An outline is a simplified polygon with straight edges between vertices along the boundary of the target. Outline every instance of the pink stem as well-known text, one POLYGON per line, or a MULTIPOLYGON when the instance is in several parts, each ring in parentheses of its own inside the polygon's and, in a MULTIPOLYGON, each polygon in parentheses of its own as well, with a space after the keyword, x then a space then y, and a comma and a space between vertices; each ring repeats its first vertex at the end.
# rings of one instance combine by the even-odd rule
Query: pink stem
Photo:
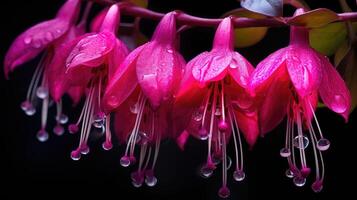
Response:
MULTIPOLYGON (((269 27, 290 26, 285 22, 292 17, 267 18, 259 19, 243 18, 239 17, 233 17, 233 23, 234 27, 242 28, 243 27, 269 27)), ((121 8, 122 14, 155 20, 159 20, 166 14, 163 13, 152 11, 148 9, 136 6, 127 2, 122 2, 120 6, 121 8)), ((181 25, 200 26, 205 26, 209 27, 211 26, 215 27, 224 19, 220 18, 212 19, 198 17, 187 14, 181 11, 176 11, 180 14, 177 17, 177 23, 181 25)), ((339 18, 337 21, 357 21, 357 12, 348 12, 346 13, 342 13, 338 14, 339 18)), ((100 4, 105 5, 111 5, 120 2, 115 0, 84 0, 87 1, 93 1, 100 4)))

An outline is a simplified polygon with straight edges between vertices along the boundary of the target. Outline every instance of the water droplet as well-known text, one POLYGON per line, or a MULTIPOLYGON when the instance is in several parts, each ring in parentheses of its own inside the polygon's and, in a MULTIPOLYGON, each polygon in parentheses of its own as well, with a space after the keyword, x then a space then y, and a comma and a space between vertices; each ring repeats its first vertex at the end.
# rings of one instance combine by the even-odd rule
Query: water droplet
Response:
POLYGON ((215 115, 216 116, 221 116, 222 113, 220 108, 216 108, 215 115))
POLYGON ((47 98, 49 93, 48 92, 48 88, 41 86, 37 88, 36 92, 36 96, 41 99, 43 99, 47 98))
POLYGON ((291 152, 289 148, 282 148, 280 151, 280 156, 285 158, 290 156, 291 154, 291 152))
POLYGON ((319 151, 324 151, 328 149, 329 149, 330 145, 330 141, 328 139, 322 138, 318 140, 317 145, 317 149, 321 150, 319 151))
POLYGON ((224 198, 228 198, 230 195, 230 190, 225 186, 224 186, 220 188, 218 192, 219 197, 224 198))
POLYGON ((299 149, 303 149, 307 148, 307 147, 309 144, 309 139, 305 136, 296 136, 293 141, 294 147, 299 149), (301 145, 300 143, 301 140, 301 145))
POLYGON ((70 155, 71 159, 75 161, 78 161, 81 157, 81 153, 77 150, 73 150, 70 155))
POLYGON ((73 134, 79 131, 79 127, 75 124, 70 124, 68 127, 69 133, 73 134))
POLYGON ((32 42, 32 37, 26 37, 25 36, 24 43, 28 45, 29 44, 32 42))
POLYGON ((297 187, 301 187, 305 185, 306 181, 306 178, 300 177, 298 176, 293 178, 293 182, 297 187))
POLYGON ((153 80, 156 78, 157 74, 155 73, 151 73, 153 74, 147 74, 142 76, 142 80, 144 81, 148 81, 153 80))
POLYGON ((198 122, 202 120, 203 116, 202 112, 199 110, 198 110, 194 112, 192 116, 193 119, 198 122))
POLYGON ((58 136, 59 136, 63 135, 64 131, 65 131, 63 127, 64 126, 62 126, 58 124, 53 128, 53 132, 58 136))
POLYGON ((61 29, 57 29, 56 32, 58 33, 62 33, 62 30, 61 29))
POLYGON ((67 123, 69 118, 68 117, 68 116, 64 114, 60 114, 59 116, 56 116, 56 121, 61 124, 66 124, 67 123))
POLYGON ((208 178, 212 176, 213 172, 213 169, 212 168, 207 166, 208 165, 203 165, 205 166, 201 167, 200 171, 200 175, 204 178, 208 178))
POLYGON ((107 104, 113 108, 117 107, 119 102, 117 97, 113 95, 109 96, 109 97, 107 101, 107 104))
POLYGON ((204 128, 203 127, 201 128, 200 129, 198 133, 200 139, 203 140, 207 140, 208 138, 208 131, 204 128))
POLYGON ((103 112, 99 112, 99 114, 98 112, 94 118, 93 126, 96 128, 102 128, 104 126, 105 120, 105 114, 103 112))
POLYGON ((28 116, 32 116, 36 113, 36 109, 33 107, 29 108, 29 109, 25 111, 25 114, 28 116))
POLYGON ((167 49, 167 52, 171 54, 173 53, 173 50, 171 49, 167 49))
POLYGON ((84 147, 83 145, 80 149, 81 154, 86 155, 90 152, 90 148, 86 145, 84 147))
POLYGON ((335 101, 331 102, 331 106, 335 112, 340 113, 342 113, 346 111, 347 110, 347 106, 346 106, 347 104, 345 98, 341 95, 334 95, 334 100, 335 101))
POLYGON ((240 182, 238 181, 243 181, 245 179, 245 175, 244 171, 240 170, 236 169, 238 170, 236 170, 233 172, 233 176, 234 180, 240 182))
POLYGON ((120 161, 120 165, 124 167, 128 167, 130 164, 130 158, 128 156, 124 156, 122 157, 121 157, 120 161))
POLYGON ((46 40, 51 41, 52 41, 54 37, 52 33, 50 32, 46 32, 45 36, 46 40))
POLYGON ((102 143, 102 148, 107 151, 111 150, 113 146, 114 145, 110 142, 105 141, 105 142, 102 143))
POLYGON ((154 176, 146 176, 145 181, 146 185, 150 187, 154 187, 157 183, 157 178, 154 176))
POLYGON ((294 176, 294 173, 289 169, 288 168, 285 172, 286 177, 291 178, 295 177, 294 176))
POLYGON ((49 136, 47 132, 45 131, 47 130, 41 129, 42 130, 38 131, 36 136, 37 138, 40 142, 44 142, 48 140, 49 136))
POLYGON ((230 69, 231 68, 235 69, 238 68, 239 65, 238 64, 236 60, 234 59, 233 59, 230 65, 230 69))
POLYGON ((31 42, 32 46, 32 47, 36 48, 40 48, 42 45, 40 41, 36 40, 31 42))
POLYGON ((138 114, 139 110, 139 106, 138 103, 136 103, 130 106, 130 111, 134 114, 138 114))

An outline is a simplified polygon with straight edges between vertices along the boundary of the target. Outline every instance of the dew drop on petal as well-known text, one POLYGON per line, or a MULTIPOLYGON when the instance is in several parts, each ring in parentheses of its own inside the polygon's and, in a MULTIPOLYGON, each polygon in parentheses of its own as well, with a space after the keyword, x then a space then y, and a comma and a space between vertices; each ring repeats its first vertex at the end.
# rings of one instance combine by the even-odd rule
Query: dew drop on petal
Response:
POLYGON ((298 176, 297 176, 293 178, 293 182, 297 187, 301 187, 305 185, 306 181, 306 178, 298 176))
POLYGON ((173 50, 171 49, 167 49, 167 52, 171 54, 173 53, 173 50))
POLYGON ((234 180, 240 182, 238 181, 243 181, 245 179, 245 175, 244 171, 240 170, 236 170, 233 172, 233 176, 234 180))
POLYGON ((334 95, 334 100, 331 105, 331 106, 335 112, 340 113, 342 113, 346 111, 347 110, 347 106, 345 105, 347 105, 346 101, 342 95, 334 95))
POLYGON ((31 45, 32 43, 32 47, 36 48, 40 48, 42 46, 41 42, 36 40, 37 41, 32 41, 31 45))
POLYGON ((46 40, 51 41, 52 41, 54 37, 52 33, 50 32, 46 32, 45 36, 46 40))
POLYGON ((58 137, 59 136, 63 135, 64 131, 65 131, 63 126, 62 126, 58 124, 59 125, 56 125, 53 129, 54 135, 55 133, 58 137))
POLYGON ((291 154, 291 152, 289 148, 282 148, 280 151, 280 156, 285 158, 290 156, 291 154))
POLYGON ((36 92, 36 96, 41 99, 43 99, 47 98, 49 93, 48 92, 48 88, 41 86, 37 88, 36 92))
POLYGON ((317 145, 317 149, 321 150, 319 151, 324 151, 328 149, 329 149, 330 145, 330 141, 329 140, 325 138, 322 138, 318 140, 317 145))
POLYGON ((36 136, 37 138, 40 142, 44 142, 48 140, 49 136, 47 132, 43 129, 39 130, 41 131, 38 131, 36 136))
POLYGON ((293 141, 293 143, 294 147, 299 149, 303 149, 307 148, 307 147, 309 144, 309 139, 305 136, 296 136, 293 141), (300 142, 301 140, 301 144, 300 142))
POLYGON ((32 37, 25 37, 24 42, 24 43, 28 45, 29 43, 30 45, 32 41, 32 37))

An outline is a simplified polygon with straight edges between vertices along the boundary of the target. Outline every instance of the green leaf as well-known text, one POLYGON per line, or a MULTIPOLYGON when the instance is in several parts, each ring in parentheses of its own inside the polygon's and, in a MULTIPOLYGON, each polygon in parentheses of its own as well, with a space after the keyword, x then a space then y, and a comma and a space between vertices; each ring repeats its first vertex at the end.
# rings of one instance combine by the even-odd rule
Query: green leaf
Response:
POLYGON ((128 1, 136 5, 137 6, 145 8, 147 8, 148 4, 148 0, 130 0, 128 1))
POLYGON ((309 33, 310 43, 313 48, 323 54, 328 56, 333 55, 342 44, 347 38, 347 30, 346 26, 344 22, 340 22, 338 23, 332 23, 327 25, 320 28, 317 28, 311 29, 309 33))
POLYGON ((259 13, 268 16, 282 16, 283 4, 283 0, 241 0, 240 5, 241 3, 241 7, 242 7, 253 12, 259 13))
MULTIPOLYGON (((234 30, 235 38, 235 47, 239 48, 251 46, 257 43, 262 40, 265 36, 267 32, 268 28, 266 27, 253 27, 251 28, 237 28, 234 30)), ((245 9, 240 8, 230 11, 223 15, 223 17, 226 17, 232 15, 238 17, 242 17, 255 19, 259 19, 266 18, 266 17, 267 16, 256 13, 250 11, 245 9)))
POLYGON ((349 52, 351 48, 350 43, 349 44, 348 40, 345 40, 340 46, 337 50, 334 56, 334 64, 335 66, 339 66, 339 65, 347 55, 349 52))
POLYGON ((328 24, 336 21, 339 19, 338 15, 334 12, 328 9, 324 8, 319 8, 294 17, 291 18, 286 22, 291 25, 303 26, 311 28, 315 28, 324 26, 328 24))

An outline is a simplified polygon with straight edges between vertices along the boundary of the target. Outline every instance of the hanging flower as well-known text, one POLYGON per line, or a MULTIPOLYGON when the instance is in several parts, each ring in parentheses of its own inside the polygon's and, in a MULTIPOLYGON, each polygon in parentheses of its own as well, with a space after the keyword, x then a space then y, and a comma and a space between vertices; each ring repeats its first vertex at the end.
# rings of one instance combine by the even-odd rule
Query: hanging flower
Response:
MULTIPOLYGON (((287 115, 287 123, 285 147, 280 152, 281 156, 287 158, 289 165, 287 172, 287 176, 292 178, 295 185, 300 187, 304 185, 311 170, 306 158, 306 152, 308 144, 312 144, 313 153, 315 161, 315 181, 312 185, 312 189, 316 192, 321 191, 325 172, 324 164, 321 152, 329 149, 330 143, 323 135, 315 114, 315 110, 318 102, 318 95, 328 108, 344 117, 347 122, 351 103, 350 94, 344 82, 336 70, 325 56, 320 54, 310 47, 307 28, 291 26, 290 33, 290 43, 288 47, 278 50, 259 63, 251 78, 250 88, 258 100, 260 105, 259 120, 260 127, 263 134, 275 128, 283 119, 287 115), (315 127, 313 124, 313 119, 315 122, 315 127)), ((302 9, 298 9, 294 15, 298 15, 304 12, 302 9)))
POLYGON ((230 192, 227 186, 227 173, 229 166, 230 159, 228 157, 227 148, 228 140, 233 136, 235 151, 236 164, 233 176, 236 181, 242 181, 245 176, 243 169, 243 157, 241 135, 241 131, 249 145, 253 146, 258 135, 257 113, 254 105, 254 101, 250 96, 247 89, 250 76, 254 69, 248 61, 238 53, 234 51, 233 44, 234 41, 232 19, 229 17, 223 20, 217 29, 214 40, 211 52, 204 52, 192 59, 187 65, 180 90, 176 96, 174 115, 175 115, 174 122, 176 125, 175 131, 183 132, 178 139, 179 145, 183 148, 188 133, 202 140, 208 140, 208 149, 207 160, 201 169, 201 173, 203 177, 210 177, 218 162, 222 160, 222 186, 219 191, 219 196, 225 198, 229 196, 230 192))
MULTIPOLYGON (((28 115, 31 116, 35 114, 37 101, 36 96, 42 100, 41 127, 37 135, 38 140, 42 142, 47 140, 49 136, 46 130, 48 106, 50 101, 49 92, 49 79, 52 59, 55 53, 61 45, 72 37, 73 33, 77 31, 77 27, 75 25, 78 15, 80 7, 80 0, 68 0, 59 10, 55 18, 38 24, 30 28, 16 38, 10 47, 5 57, 4 69, 6 77, 9 77, 9 73, 24 63, 34 58, 44 51, 42 58, 35 71, 28 89, 26 100, 21 105, 22 110, 28 115)), ((64 133, 64 129, 61 124, 65 124, 68 120, 68 117, 62 113, 62 104, 59 98, 57 102, 57 111, 56 118, 57 124, 52 131, 57 135, 61 135, 64 133)))
POLYGON ((109 127, 105 126, 110 120, 109 115, 107 120, 101 105, 101 100, 103 93, 108 81, 111 77, 116 69, 124 59, 128 53, 126 46, 120 40, 116 38, 116 35, 120 20, 120 13, 119 6, 116 4, 111 6, 107 13, 99 30, 97 33, 90 33, 80 37, 66 45, 64 52, 69 52, 66 62, 66 75, 71 86, 86 86, 88 91, 82 112, 77 122, 69 126, 69 132, 74 133, 79 130, 79 124, 81 124, 81 134, 78 148, 71 152, 71 157, 74 161, 80 159, 81 155, 89 153, 88 140, 92 127, 93 126, 99 129, 106 133, 106 140, 102 147, 107 150, 112 148, 110 131, 109 127))
POLYGON ((138 169, 131 174, 132 182, 135 187, 139 187, 145 182, 149 186, 154 186, 157 180, 154 174, 154 169, 158 155, 160 146, 160 142, 162 139, 175 137, 170 130, 171 124, 170 110, 172 106, 173 96, 181 79, 181 74, 185 64, 185 61, 176 49, 176 12, 170 12, 163 17, 156 29, 150 41, 131 52, 110 80, 103 99, 103 107, 107 113, 115 111, 115 131, 117 136, 121 142, 126 142, 127 146, 124 155, 120 161, 121 165, 125 167, 131 165, 137 161, 134 152, 136 145, 140 146, 140 153, 138 161, 138 169))

